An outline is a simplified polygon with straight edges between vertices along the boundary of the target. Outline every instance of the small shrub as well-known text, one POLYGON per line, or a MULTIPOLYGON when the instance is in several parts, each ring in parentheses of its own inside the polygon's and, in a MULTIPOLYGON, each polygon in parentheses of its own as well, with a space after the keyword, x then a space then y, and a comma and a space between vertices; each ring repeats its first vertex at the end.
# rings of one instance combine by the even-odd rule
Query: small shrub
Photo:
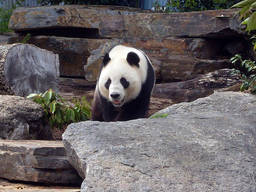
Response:
POLYGON ((91 109, 89 103, 87 102, 85 96, 84 98, 83 96, 81 100, 75 100, 74 103, 68 103, 64 101, 62 97, 58 94, 52 91, 52 89, 48 89, 45 93, 35 94, 30 94, 30 95, 26 97, 31 99, 35 102, 39 104, 43 107, 45 114, 45 116, 49 122, 51 127, 56 127, 61 129, 63 126, 74 122, 84 121, 90 119, 91 113, 91 109))
POLYGON ((255 61, 247 60, 243 60, 241 56, 237 54, 235 56, 230 59, 236 70, 236 72, 240 74, 242 79, 242 84, 240 88, 241 91, 249 90, 252 94, 256 94, 256 65, 255 61))

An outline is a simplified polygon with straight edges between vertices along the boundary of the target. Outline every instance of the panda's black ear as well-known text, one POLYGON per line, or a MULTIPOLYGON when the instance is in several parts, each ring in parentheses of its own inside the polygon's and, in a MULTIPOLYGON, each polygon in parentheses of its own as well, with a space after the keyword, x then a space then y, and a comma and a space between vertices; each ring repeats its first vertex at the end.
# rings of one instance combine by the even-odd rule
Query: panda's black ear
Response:
POLYGON ((139 57, 136 53, 132 52, 129 52, 127 56, 127 61, 130 65, 134 65, 138 67, 139 67, 140 58, 139 57))
POLYGON ((103 59, 103 66, 106 66, 110 60, 109 54, 107 53, 106 53, 103 59))

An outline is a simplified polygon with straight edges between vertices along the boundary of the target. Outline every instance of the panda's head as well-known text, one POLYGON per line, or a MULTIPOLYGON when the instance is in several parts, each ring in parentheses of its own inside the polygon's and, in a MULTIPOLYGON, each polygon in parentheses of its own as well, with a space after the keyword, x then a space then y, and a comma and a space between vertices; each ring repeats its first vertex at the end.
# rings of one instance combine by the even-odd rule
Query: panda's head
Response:
POLYGON ((103 60, 103 64, 101 72, 99 77, 98 84, 98 89, 101 95, 106 99, 112 103, 114 107, 120 107, 124 104, 136 98, 139 94, 141 90, 142 84, 146 81, 147 69, 147 59, 144 54, 140 51, 134 48, 128 47, 122 45, 118 45, 113 48, 110 52, 106 54, 103 60))

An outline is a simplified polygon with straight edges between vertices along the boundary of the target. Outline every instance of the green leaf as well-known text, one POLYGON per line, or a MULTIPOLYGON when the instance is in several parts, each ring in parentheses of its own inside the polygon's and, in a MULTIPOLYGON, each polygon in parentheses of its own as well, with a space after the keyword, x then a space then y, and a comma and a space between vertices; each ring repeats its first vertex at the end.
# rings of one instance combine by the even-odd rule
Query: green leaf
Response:
POLYGON ((165 118, 170 114, 166 113, 161 113, 163 114, 156 114, 150 117, 151 119, 158 118, 165 118))
POLYGON ((19 42, 22 43, 26 43, 30 40, 31 36, 31 34, 29 33, 27 33, 24 38, 19 42))
POLYGON ((61 112, 62 111, 58 110, 56 112, 55 118, 57 123, 59 124, 63 124, 63 120, 62 117, 61 112))
POLYGON ((76 121, 75 118, 75 113, 72 109, 71 111, 71 116, 70 117, 73 123, 74 122, 76 121))
POLYGON ((231 8, 240 8, 250 5, 256 1, 254 0, 244 0, 232 6, 231 8))
POLYGON ((49 89, 49 90, 45 92, 44 97, 45 101, 47 105, 50 104, 52 96, 52 89, 49 89))
POLYGON ((53 115, 55 113, 56 107, 56 101, 54 101, 50 103, 50 111, 53 115))
POLYGON ((247 26, 246 31, 250 32, 251 31, 255 30, 256 28, 256 12, 255 12, 251 14, 251 16, 246 19, 248 21, 246 22, 247 26))
POLYGON ((29 99, 39 96, 38 94, 34 93, 30 94, 26 97, 29 99))
POLYGON ((251 8, 252 10, 256 9, 256 0, 255 2, 251 4, 251 8))

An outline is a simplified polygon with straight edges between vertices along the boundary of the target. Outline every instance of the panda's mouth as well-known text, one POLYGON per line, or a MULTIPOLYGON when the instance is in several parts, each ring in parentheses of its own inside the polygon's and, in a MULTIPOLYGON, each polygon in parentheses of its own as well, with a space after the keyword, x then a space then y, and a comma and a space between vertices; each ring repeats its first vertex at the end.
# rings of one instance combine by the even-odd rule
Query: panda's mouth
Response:
POLYGON ((112 103, 114 107, 121 107, 123 105, 124 101, 124 99, 122 100, 112 100, 112 103))

